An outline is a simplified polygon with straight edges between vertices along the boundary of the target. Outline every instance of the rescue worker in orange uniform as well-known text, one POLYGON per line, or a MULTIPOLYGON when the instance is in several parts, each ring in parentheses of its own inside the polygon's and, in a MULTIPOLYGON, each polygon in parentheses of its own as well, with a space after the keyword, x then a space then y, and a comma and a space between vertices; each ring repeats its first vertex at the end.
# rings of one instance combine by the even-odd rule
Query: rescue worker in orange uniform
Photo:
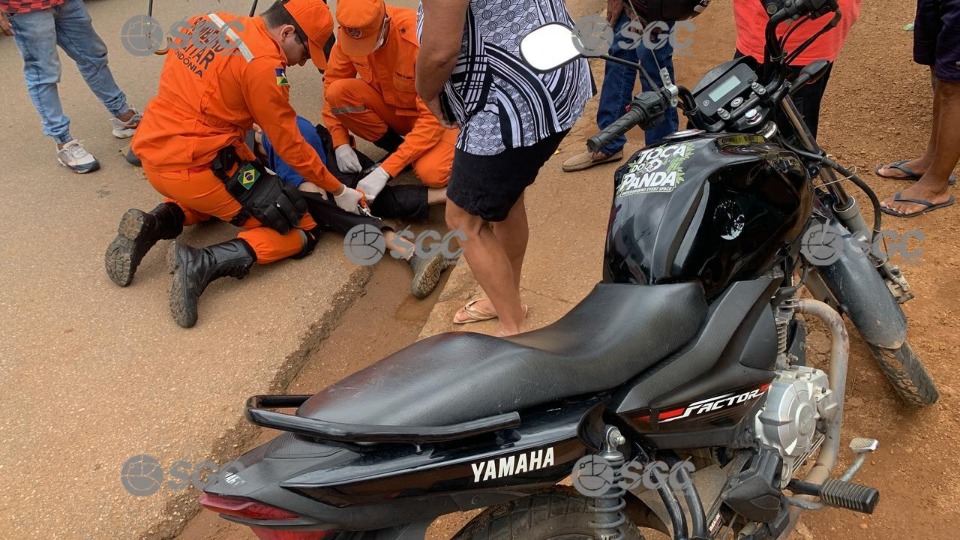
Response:
POLYGON ((357 186, 369 200, 373 200, 388 181, 412 164, 415 174, 431 189, 427 196, 430 203, 445 203, 445 187, 449 179, 459 130, 444 129, 417 95, 415 88, 415 63, 419 48, 416 29, 417 17, 415 10, 384 5, 383 0, 339 0, 335 15, 340 26, 324 78, 324 122, 332 136, 337 164, 341 171, 360 172, 361 166, 351 144, 350 132, 391 153, 380 166, 362 179, 357 186))
POLYGON ((236 239, 197 250, 178 242, 174 244, 174 278, 170 293, 170 309, 178 325, 187 328, 197 323, 197 299, 212 280, 228 276, 243 278, 255 262, 266 264, 286 258, 305 256, 315 247, 319 232, 302 199, 256 161, 255 155, 244 143, 245 134, 256 122, 269 136, 281 158, 313 184, 334 194, 337 206, 356 213, 363 194, 344 185, 325 168, 315 150, 301 137, 295 112, 290 103, 286 67, 311 61, 324 71, 333 35, 333 18, 323 0, 279 0, 259 17, 237 17, 228 13, 213 13, 192 18, 192 34, 172 43, 161 74, 158 93, 145 110, 132 147, 153 187, 169 199, 150 212, 129 209, 121 219, 118 236, 108 248, 105 259, 107 275, 119 286, 128 285, 144 255, 160 239, 175 239, 185 226, 216 217, 242 228, 236 239))

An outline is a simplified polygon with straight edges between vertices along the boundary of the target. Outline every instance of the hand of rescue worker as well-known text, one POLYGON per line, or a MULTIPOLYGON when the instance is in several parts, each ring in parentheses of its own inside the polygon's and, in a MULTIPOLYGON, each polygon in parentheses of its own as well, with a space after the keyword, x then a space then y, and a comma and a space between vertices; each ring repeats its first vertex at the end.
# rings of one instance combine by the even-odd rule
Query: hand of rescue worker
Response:
POLYGON ((0 10, 0 33, 7 36, 13 36, 14 34, 6 13, 0 10))
POLYGON ((386 170, 381 167, 377 168, 364 177, 357 185, 357 189, 363 192, 368 202, 372 203, 384 187, 390 178, 390 174, 386 170))
POLYGON ((338 166, 341 172, 354 173, 360 172, 362 168, 357 155, 353 148, 348 144, 344 144, 335 148, 335 154, 338 166))
POLYGON ((363 194, 356 190, 343 185, 343 188, 339 194, 334 194, 334 199, 337 206, 344 210, 355 214, 359 214, 358 206, 363 198, 363 194))

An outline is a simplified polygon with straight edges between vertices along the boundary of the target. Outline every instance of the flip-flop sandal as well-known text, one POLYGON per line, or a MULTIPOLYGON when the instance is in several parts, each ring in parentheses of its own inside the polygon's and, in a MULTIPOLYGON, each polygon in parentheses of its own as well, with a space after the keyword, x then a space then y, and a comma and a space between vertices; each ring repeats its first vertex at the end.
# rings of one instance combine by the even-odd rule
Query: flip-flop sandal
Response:
POLYGON ((474 307, 477 303, 484 299, 480 298, 469 302, 456 313, 452 322, 455 324, 466 324, 485 321, 497 318, 497 314, 488 312, 474 307))
MULTIPOLYGON (((923 176, 904 166, 909 160, 901 160, 885 165, 882 164, 877 166, 874 172, 877 177, 888 179, 913 181, 917 181, 923 176), (881 174, 880 170, 884 168, 899 170, 906 176, 893 176, 881 174)), ((952 186, 956 184, 958 179, 956 175, 951 175, 947 183, 952 186)))
POLYGON ((925 208, 916 212, 908 213, 901 212, 891 208, 881 206, 881 211, 886 214, 903 218, 910 218, 931 212, 937 209, 953 205, 955 201, 955 197, 951 196, 947 201, 937 204, 924 200, 909 198, 901 198, 901 192, 897 192, 894 197, 894 201, 899 202, 908 202, 918 204, 924 206, 925 208))
MULTIPOLYGON (((476 303, 485 298, 480 298, 469 302, 455 314, 452 322, 455 324, 467 324, 495 319, 499 315, 487 312, 474 307, 476 303)), ((528 311, 528 306, 522 305, 525 318, 528 311)))

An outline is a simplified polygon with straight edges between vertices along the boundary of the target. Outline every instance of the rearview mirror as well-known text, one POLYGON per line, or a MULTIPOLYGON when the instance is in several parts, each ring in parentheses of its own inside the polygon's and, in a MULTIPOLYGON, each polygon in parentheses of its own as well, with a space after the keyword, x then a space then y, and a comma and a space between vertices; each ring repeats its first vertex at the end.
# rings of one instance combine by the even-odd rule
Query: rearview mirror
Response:
POLYGON ((540 27, 526 35, 522 40, 520 46, 521 56, 525 63, 535 70, 541 72, 547 72, 552 71, 580 57, 582 48, 577 46, 579 39, 572 29, 560 23, 551 23, 540 27))

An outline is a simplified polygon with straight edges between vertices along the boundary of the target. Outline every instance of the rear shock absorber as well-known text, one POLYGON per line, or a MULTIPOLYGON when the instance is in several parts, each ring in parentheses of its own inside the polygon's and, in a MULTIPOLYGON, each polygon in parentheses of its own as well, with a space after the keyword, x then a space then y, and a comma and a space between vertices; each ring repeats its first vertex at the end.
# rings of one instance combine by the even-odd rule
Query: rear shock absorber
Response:
POLYGON ((627 521, 622 511, 626 505, 624 498, 625 490, 622 486, 622 474, 621 469, 625 462, 625 457, 617 448, 627 442, 617 427, 607 426, 605 430, 602 451, 598 456, 604 459, 609 465, 613 472, 613 480, 605 493, 587 500, 590 511, 594 512, 594 520, 589 524, 594 528, 596 540, 623 540, 624 536, 622 527, 627 521))
POLYGON ((777 369, 785 369, 790 365, 790 360, 787 355, 787 351, 789 328, 790 323, 793 319, 798 302, 794 296, 790 298, 786 298, 777 306, 775 316, 775 322, 777 330, 778 340, 778 348, 777 369))

